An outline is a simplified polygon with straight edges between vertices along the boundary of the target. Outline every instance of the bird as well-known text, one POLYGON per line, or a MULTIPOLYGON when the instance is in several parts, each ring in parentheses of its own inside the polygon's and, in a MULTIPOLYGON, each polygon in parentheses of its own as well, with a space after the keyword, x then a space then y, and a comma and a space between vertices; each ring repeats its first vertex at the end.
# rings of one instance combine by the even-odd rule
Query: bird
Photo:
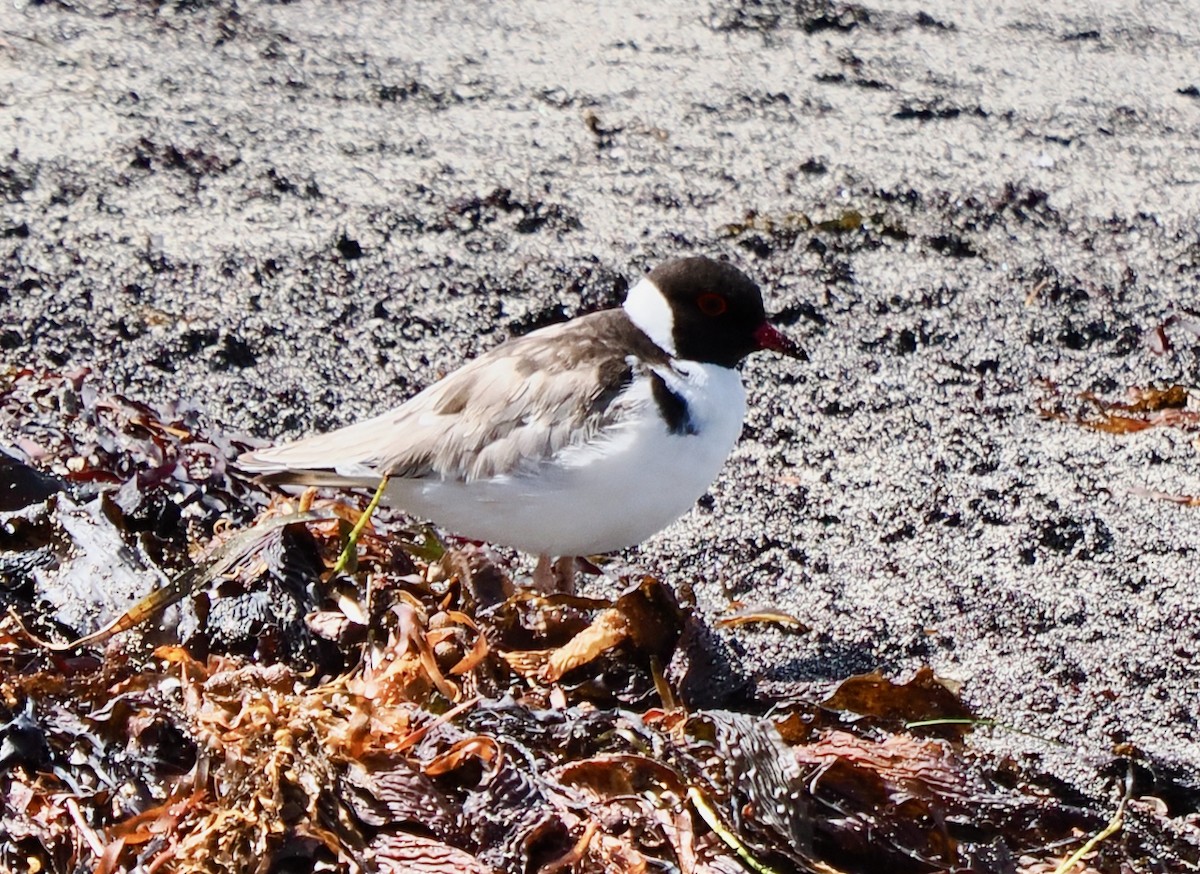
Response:
POLYGON ((387 475, 382 502, 465 538, 510 547, 539 557, 532 584, 543 593, 573 589, 577 559, 635 546, 685 514, 712 485, 741 433, 747 398, 737 366, 750 354, 764 349, 805 360, 804 350, 768 319, 759 285, 734 265, 701 255, 668 260, 636 281, 621 306, 586 314, 512 338, 458 368, 391 410, 340 429, 242 455, 236 465, 269 484, 375 490, 387 475))

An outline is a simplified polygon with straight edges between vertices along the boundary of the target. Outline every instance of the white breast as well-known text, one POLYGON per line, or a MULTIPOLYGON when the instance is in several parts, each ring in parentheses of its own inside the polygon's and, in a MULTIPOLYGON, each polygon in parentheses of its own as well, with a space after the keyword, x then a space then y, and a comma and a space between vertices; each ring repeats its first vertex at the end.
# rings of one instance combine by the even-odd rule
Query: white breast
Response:
POLYGON ((711 485, 739 436, 745 409, 745 393, 738 374, 734 369, 695 362, 677 362, 673 370, 663 367, 659 373, 688 405, 695 434, 672 434, 659 415, 648 378, 636 380, 621 401, 630 405, 631 416, 596 442, 573 446, 530 472, 465 483, 434 480, 397 480, 388 485, 390 502, 463 536, 506 545, 534 554, 585 555, 612 551, 637 544, 683 515, 711 485))

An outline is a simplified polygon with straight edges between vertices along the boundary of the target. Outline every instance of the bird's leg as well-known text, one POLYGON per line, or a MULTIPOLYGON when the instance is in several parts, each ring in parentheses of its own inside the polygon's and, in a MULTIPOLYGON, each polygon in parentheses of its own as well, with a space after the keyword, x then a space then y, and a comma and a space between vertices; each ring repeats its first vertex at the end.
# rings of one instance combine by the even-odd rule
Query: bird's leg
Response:
POLYGON ((556 590, 555 571, 550 556, 542 553, 538 558, 532 580, 534 590, 543 594, 550 594, 556 590))
POLYGON ((556 591, 566 594, 575 594, 575 587, 577 564, 575 556, 562 556, 555 561, 553 567, 553 573, 556 591))
POLYGON ((552 561, 550 555, 543 554, 538 557, 532 581, 534 590, 542 594, 575 594, 575 580, 577 565, 575 557, 571 556, 564 556, 552 561))

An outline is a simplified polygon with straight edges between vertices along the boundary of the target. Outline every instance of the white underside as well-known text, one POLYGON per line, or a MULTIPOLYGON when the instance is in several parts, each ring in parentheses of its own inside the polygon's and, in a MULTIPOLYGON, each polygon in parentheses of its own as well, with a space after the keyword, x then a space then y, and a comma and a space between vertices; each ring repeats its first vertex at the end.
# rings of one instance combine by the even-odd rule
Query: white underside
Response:
POLYGON ((621 549, 639 543, 686 513, 711 485, 739 436, 745 409, 745 394, 738 373, 733 369, 692 362, 676 362, 675 372, 662 371, 671 388, 687 400, 696 434, 672 434, 658 414, 648 380, 639 380, 630 388, 629 398, 637 410, 622 427, 593 443, 572 447, 530 472, 467 482, 432 480, 395 480, 388 485, 387 502, 465 537, 510 546, 533 554, 590 555, 621 549))

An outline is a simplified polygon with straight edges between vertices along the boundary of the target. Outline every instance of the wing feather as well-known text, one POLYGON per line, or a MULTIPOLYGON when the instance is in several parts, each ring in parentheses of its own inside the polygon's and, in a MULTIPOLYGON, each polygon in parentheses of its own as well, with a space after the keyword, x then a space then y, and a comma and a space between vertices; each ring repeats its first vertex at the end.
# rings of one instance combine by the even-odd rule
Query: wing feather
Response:
POLYGON ((543 329, 508 342, 474 360, 391 411, 342 429, 245 456, 238 462, 244 469, 294 481, 304 481, 303 472, 350 480, 385 472, 394 477, 427 478, 467 481, 520 472, 546 461, 570 446, 595 440, 606 430, 617 426, 632 410, 621 398, 640 367, 667 361, 666 354, 632 326, 621 310, 609 310, 543 329))

